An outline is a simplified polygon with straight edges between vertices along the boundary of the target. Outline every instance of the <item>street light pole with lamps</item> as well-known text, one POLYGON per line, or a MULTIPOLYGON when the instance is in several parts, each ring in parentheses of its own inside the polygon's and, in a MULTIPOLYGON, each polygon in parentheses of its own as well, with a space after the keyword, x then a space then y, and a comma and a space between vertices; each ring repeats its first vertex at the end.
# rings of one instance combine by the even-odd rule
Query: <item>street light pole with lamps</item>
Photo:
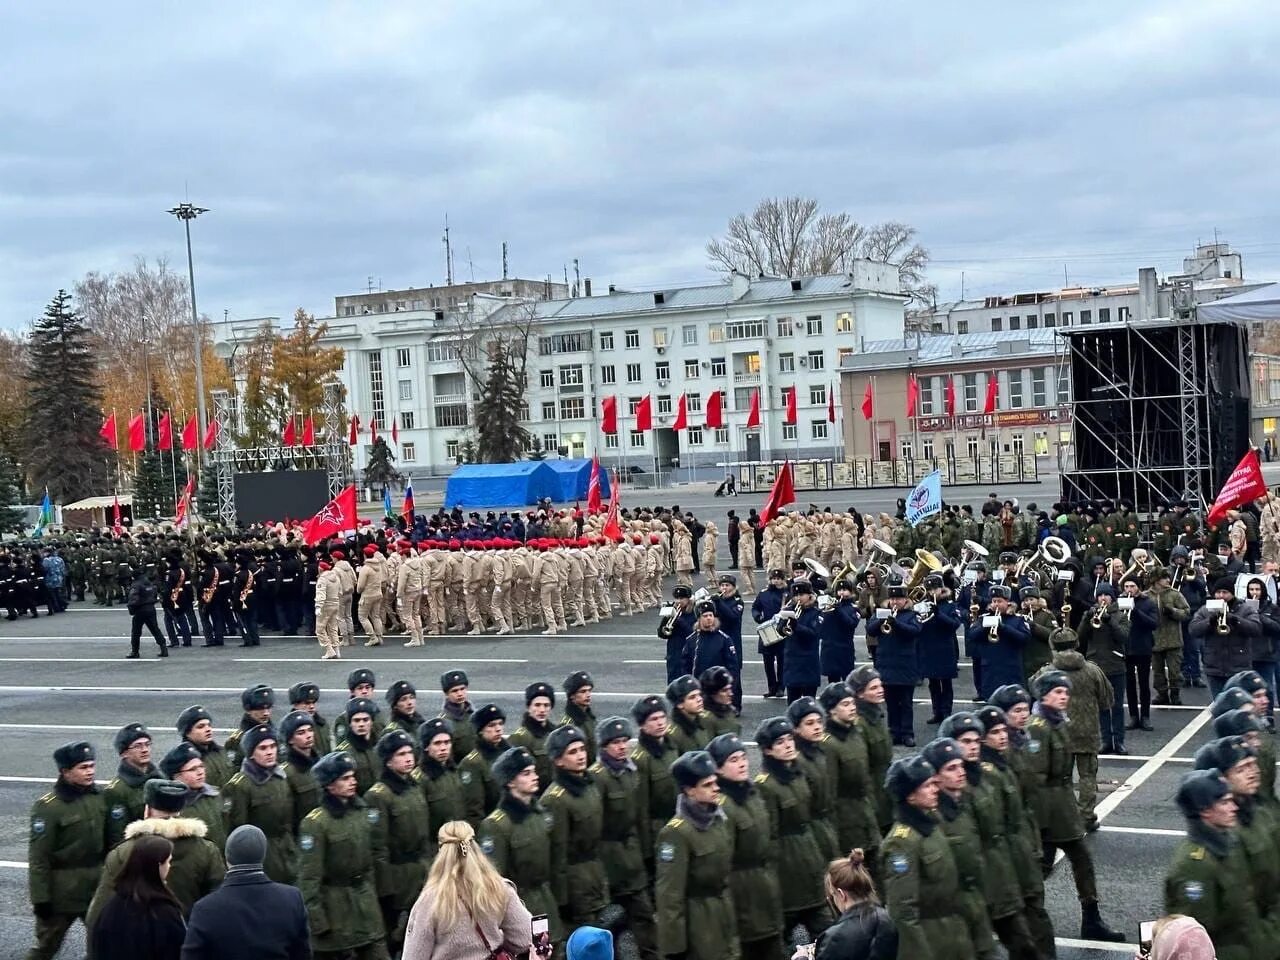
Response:
POLYGON ((194 349, 198 430, 197 441, 197 461, 202 467, 204 460, 203 440, 206 430, 206 414, 202 357, 203 351, 202 331, 197 311, 194 282, 194 275, 190 228, 190 222, 209 210, 184 202, 167 211, 184 222, 188 257, 189 279, 189 286, 193 331, 195 340, 194 349))

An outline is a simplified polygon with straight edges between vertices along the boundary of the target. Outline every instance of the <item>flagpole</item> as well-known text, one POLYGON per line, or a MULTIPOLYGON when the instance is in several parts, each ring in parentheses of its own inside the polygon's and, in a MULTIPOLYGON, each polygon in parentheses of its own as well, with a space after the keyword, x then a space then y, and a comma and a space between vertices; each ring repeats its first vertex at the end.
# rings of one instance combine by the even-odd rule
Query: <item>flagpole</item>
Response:
POLYGON ((171 479, 173 492, 175 516, 176 517, 177 504, 178 498, 176 480, 176 463, 174 454, 172 412, 171 409, 168 413, 170 420, 170 440, 169 449, 171 460, 171 479))
MULTIPOLYGON (((871 446, 869 460, 872 464, 877 461, 878 453, 878 426, 876 418, 876 379, 873 374, 870 378, 872 395, 871 412, 872 416, 868 425, 871 438, 871 446)), ((868 476, 869 482, 872 478, 868 476)))

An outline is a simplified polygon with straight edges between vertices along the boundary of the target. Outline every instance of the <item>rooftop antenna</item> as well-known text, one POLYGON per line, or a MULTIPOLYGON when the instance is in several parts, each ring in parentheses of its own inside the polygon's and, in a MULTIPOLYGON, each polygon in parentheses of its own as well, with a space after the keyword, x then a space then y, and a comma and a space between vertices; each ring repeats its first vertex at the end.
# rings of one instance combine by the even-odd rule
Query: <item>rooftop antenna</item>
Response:
POLYGON ((445 216, 443 243, 445 248, 446 260, 446 281, 449 286, 453 286, 453 265, 448 218, 447 212, 445 216))
POLYGON ((372 275, 367 275, 367 292, 371 294, 374 290, 374 284, 372 275))
POLYGON ((474 266, 469 245, 468 245, 466 249, 470 278, 471 283, 475 283, 474 270, 474 266))
POLYGON ((502 241, 502 279, 508 279, 508 246, 506 241, 502 241))
POLYGON ((572 290, 572 296, 576 298, 578 295, 581 285, 581 280, 579 262, 578 258, 573 258, 574 268, 574 284, 572 290))

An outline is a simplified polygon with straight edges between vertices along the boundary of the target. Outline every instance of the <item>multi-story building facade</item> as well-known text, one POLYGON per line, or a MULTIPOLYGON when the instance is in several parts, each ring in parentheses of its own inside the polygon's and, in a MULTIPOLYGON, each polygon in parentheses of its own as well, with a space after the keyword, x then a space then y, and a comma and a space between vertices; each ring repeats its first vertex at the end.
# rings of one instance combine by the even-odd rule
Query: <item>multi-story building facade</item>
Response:
POLYGON ((498 280, 383 291, 379 290, 335 297, 333 317, 338 318, 379 314, 408 312, 453 313, 465 308, 471 297, 475 295, 523 300, 567 298, 571 292, 565 284, 516 278, 504 278, 498 280))
MULTIPOLYGON (((526 399, 520 420, 544 448, 579 457, 599 453, 607 463, 653 471, 718 471, 717 463, 782 456, 832 456, 842 442, 827 417, 829 393, 836 385, 842 362, 869 342, 902 336, 905 301, 895 266, 858 260, 848 274, 788 279, 731 277, 729 281, 698 286, 547 300, 528 300, 476 290, 455 307, 413 309, 414 297, 404 297, 406 309, 345 313, 364 306, 338 297, 341 315, 326 319, 326 343, 344 349, 343 381, 349 408, 387 434, 394 419, 399 437, 398 467, 414 478, 445 475, 452 470, 473 434, 478 393, 462 357, 480 356, 484 330, 529 323, 526 399), (612 436, 599 432, 600 400, 607 395, 618 398, 619 430, 612 436), (723 391, 725 427, 705 430, 705 403, 713 392, 723 391), (635 431, 634 408, 645 395, 651 396, 654 430, 635 431), (797 424, 783 425, 783 390, 797 389, 797 424), (745 428, 752 392, 760 391, 762 422, 758 430, 745 428), (681 394, 687 401, 688 429, 677 432, 672 427, 681 394)), ((254 335, 262 320, 217 324, 216 346, 225 357, 254 335)), ((363 468, 369 451, 363 444, 353 452, 356 470, 363 468)))

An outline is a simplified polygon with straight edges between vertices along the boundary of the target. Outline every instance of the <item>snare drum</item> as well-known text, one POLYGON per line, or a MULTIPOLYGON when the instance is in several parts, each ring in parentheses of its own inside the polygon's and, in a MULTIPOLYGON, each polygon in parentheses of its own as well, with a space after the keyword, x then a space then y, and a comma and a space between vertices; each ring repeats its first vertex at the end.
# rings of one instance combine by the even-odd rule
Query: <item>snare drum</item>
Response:
POLYGON ((775 624, 771 622, 762 623, 758 628, 757 633, 761 646, 766 647, 770 647, 779 643, 784 639, 779 633, 775 624))

